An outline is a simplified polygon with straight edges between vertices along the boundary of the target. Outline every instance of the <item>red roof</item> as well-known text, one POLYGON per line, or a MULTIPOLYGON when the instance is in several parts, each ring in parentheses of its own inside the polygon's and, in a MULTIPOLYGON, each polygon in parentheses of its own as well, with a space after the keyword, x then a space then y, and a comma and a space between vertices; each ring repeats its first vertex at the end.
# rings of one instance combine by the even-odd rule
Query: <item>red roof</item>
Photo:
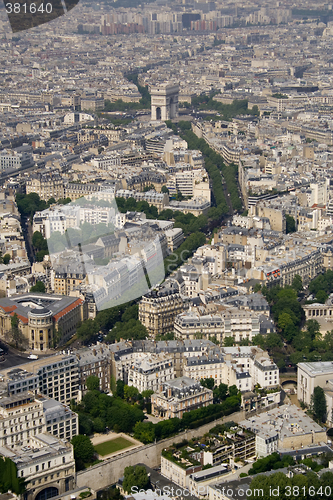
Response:
MULTIPOLYGON (((27 324, 28 324, 28 318, 16 313, 21 322, 27 324)), ((10 316, 14 316, 15 313, 13 311, 12 313, 11 311, 10 316)))
POLYGON ((62 317, 83 303, 83 300, 79 298, 75 302, 68 306, 58 313, 53 316, 56 322, 62 317))
POLYGON ((8 306, 4 306, 0 305, 1 308, 6 312, 11 312, 15 310, 16 308, 17 310, 17 306, 16 305, 8 306))

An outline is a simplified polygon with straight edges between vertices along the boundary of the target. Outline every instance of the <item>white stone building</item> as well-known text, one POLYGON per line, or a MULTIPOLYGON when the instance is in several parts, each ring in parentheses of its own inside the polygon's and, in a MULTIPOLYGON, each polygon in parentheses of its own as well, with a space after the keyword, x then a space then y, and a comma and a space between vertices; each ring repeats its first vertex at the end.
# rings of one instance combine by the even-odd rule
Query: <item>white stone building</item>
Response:
POLYGON ((128 385, 136 387, 140 393, 147 390, 157 391, 160 385, 174 378, 174 369, 172 357, 170 354, 165 353, 154 354, 142 353, 138 353, 138 357, 131 363, 128 374, 128 385))

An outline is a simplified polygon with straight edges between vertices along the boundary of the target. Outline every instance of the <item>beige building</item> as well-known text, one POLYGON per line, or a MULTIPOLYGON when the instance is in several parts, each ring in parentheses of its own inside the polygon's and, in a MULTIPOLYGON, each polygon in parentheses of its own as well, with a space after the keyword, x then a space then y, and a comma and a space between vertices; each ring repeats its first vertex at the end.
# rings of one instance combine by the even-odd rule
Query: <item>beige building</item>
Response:
POLYGON ((149 334, 153 336, 160 334, 164 334, 173 331, 174 323, 176 316, 184 310, 184 304, 177 285, 172 283, 171 285, 162 287, 157 290, 153 290, 147 294, 143 296, 139 304, 139 319, 143 325, 147 328, 149 334))
POLYGON ((203 338, 209 339, 216 338, 219 343, 222 343, 225 337, 233 337, 235 342, 239 342, 245 339, 251 340, 253 336, 259 334, 260 330, 260 324, 258 314, 252 311, 244 310, 240 310, 234 307, 229 307, 217 313, 201 315, 193 311, 184 311, 175 318, 174 328, 176 338, 181 339, 195 339, 198 333, 202 334, 203 338))
POLYGON ((131 364, 129 368, 128 379, 128 385, 136 387, 141 394, 143 391, 152 390, 156 393, 160 385, 174 378, 174 371, 173 358, 172 354, 166 353, 137 353, 137 357, 131 364))
POLYGON ((173 228, 165 231, 164 232, 165 235, 167 239, 167 245, 170 251, 172 252, 178 248, 183 242, 184 241, 184 237, 183 230, 180 228, 173 228))
POLYGON ((77 325, 87 317, 87 314, 84 300, 80 298, 59 296, 60 295, 49 295, 34 293, 28 293, 28 294, 13 296, 9 298, 0 299, 0 335, 6 338, 12 329, 12 319, 16 313, 18 320, 18 328, 20 329, 27 341, 29 350, 44 351, 48 349, 53 348, 55 344, 65 343, 75 333, 77 325))
POLYGON ((270 222, 271 228, 274 231, 278 231, 284 233, 286 232, 286 221, 285 212, 280 210, 265 206, 266 205, 261 203, 256 206, 256 215, 262 218, 268 218, 270 222))
POLYGON ((192 410, 207 406, 213 403, 213 391, 202 387, 200 383, 190 378, 184 376, 165 383, 159 387, 159 391, 152 395, 151 399, 152 407, 152 414, 165 418, 182 418, 184 413, 192 410))
POLYGON ((40 500, 73 489, 75 482, 75 465, 72 445, 68 442, 78 433, 78 416, 63 404, 44 396, 35 396, 30 392, 21 392, 23 393, 2 398, 0 404, 0 437, 1 455, 9 458, 17 465, 18 477, 23 477, 26 482, 26 499, 31 500, 35 499, 40 500))
POLYGON ((324 388, 333 377, 333 365, 331 361, 325 362, 305 362, 297 364, 297 395, 298 399, 308 405, 310 405, 314 389, 318 386, 324 388))
POLYGON ((316 423, 298 407, 295 405, 285 405, 270 410, 269 412, 261 413, 241 422, 240 425, 252 431, 256 434, 256 453, 257 457, 264 457, 277 450, 282 451, 289 449, 298 449, 313 444, 326 443, 327 439, 326 430, 316 423))
POLYGON ((53 197, 56 201, 57 200, 64 197, 64 185, 63 180, 59 172, 56 171, 51 173, 48 172, 43 174, 33 174, 27 179, 26 184, 26 194, 37 193, 41 199, 46 201, 53 197))
POLYGON ((28 500, 41 500, 62 494, 73 489, 75 485, 75 464, 73 446, 68 442, 63 441, 47 433, 40 433, 30 439, 30 446, 19 445, 13 449, 6 447, 2 447, 1 454, 8 457, 16 464, 18 477, 24 478, 26 483, 26 489, 25 498, 28 500))

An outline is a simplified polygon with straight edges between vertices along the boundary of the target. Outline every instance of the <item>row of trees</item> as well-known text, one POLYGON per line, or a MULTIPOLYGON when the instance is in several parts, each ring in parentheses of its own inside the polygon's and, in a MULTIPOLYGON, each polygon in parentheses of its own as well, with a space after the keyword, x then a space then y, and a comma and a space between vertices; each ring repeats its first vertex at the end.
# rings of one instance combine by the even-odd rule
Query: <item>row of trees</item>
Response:
POLYGON ((317 500, 325 498, 331 498, 333 490, 333 473, 327 472, 319 476, 311 470, 305 474, 296 474, 292 477, 288 477, 283 472, 279 472, 269 475, 258 475, 250 482, 250 491, 246 493, 247 497, 251 499, 270 500, 277 497, 280 500, 317 500))
POLYGON ((130 339, 136 339, 138 334, 139 338, 143 338, 142 333, 144 328, 145 337, 147 333, 144 326, 138 321, 138 305, 128 303, 100 311, 93 320, 91 319, 85 321, 77 327, 77 335, 78 339, 85 343, 89 342, 92 339, 101 331, 108 333, 107 341, 113 342, 121 338, 130 339))
POLYGON ((116 198, 117 205, 119 212, 124 213, 128 211, 133 211, 142 212, 146 214, 146 219, 158 219, 158 210, 156 206, 150 205, 145 201, 137 201, 132 196, 127 199, 120 197, 116 198))
POLYGON ((214 100, 212 96, 201 95, 192 99, 192 104, 196 109, 203 110, 214 110, 219 111, 221 120, 230 120, 234 117, 238 115, 259 115, 258 107, 254 106, 250 111, 248 105, 248 100, 234 100, 232 104, 224 104, 218 101, 214 100))
MULTIPOLYGON (((125 102, 120 99, 112 103, 110 100, 105 100, 105 104, 104 109, 106 111, 125 111, 146 109, 150 109, 151 103, 151 97, 148 90, 147 86, 141 86, 138 82, 138 76, 137 72, 127 76, 127 79, 136 85, 138 89, 142 96, 139 102, 125 102)), ((120 1, 118 0, 118 4, 120 1)))
POLYGON ((295 464, 294 459, 289 455, 285 455, 280 457, 279 453, 275 452, 275 453, 257 460, 252 466, 249 470, 249 475, 252 475, 261 473, 275 469, 278 469, 290 466, 295 464))
POLYGON ((212 181, 212 187, 215 200, 218 211, 210 211, 208 215, 212 217, 215 213, 215 217, 223 215, 228 213, 228 207, 224 193, 221 174, 225 181, 232 205, 234 210, 239 211, 242 209, 242 202, 239 195, 238 184, 238 167, 233 164, 226 166, 221 155, 217 153, 209 146, 205 140, 201 138, 200 139, 188 128, 188 122, 179 121, 178 125, 181 131, 181 136, 187 141, 189 149, 199 149, 202 153, 205 159, 205 167, 212 181))
POLYGON ((33 246, 35 251, 35 255, 37 262, 42 262, 44 258, 45 255, 48 255, 49 251, 48 250, 48 246, 47 241, 39 231, 35 231, 33 234, 32 243, 33 246))
POLYGON ((235 385, 227 388, 227 395, 222 402, 218 404, 214 404, 184 413, 181 419, 177 418, 172 418, 168 420, 164 420, 155 424, 151 422, 138 422, 134 428, 134 437, 142 442, 146 444, 169 437, 187 428, 196 428, 223 416, 239 410, 241 398, 235 385))
MULTIPOLYGON (((310 362, 322 360, 327 361, 333 360, 333 332, 327 332, 325 336, 321 336, 319 323, 314 319, 308 320, 304 328, 305 315, 297 296, 296 289, 299 293, 302 289, 302 282, 300 276, 295 276, 292 286, 283 288, 277 286, 270 289, 263 287, 262 291, 271 307, 272 314, 277 327, 277 334, 271 334, 264 339, 260 336, 256 336, 253 340, 259 345, 269 349, 275 360, 280 368, 285 366, 286 352, 290 356, 290 360, 294 365, 305 360, 310 362), (286 348, 282 346, 284 342, 289 346, 286 348), (268 341, 271 345, 266 345, 268 341)), ((322 276, 318 276, 315 280, 315 284, 310 283, 309 288, 316 292, 318 284, 329 291, 330 289, 330 279, 333 272, 331 271, 322 276)))
POLYGON ((51 205, 55 203, 62 204, 67 204, 72 200, 69 198, 62 198, 57 201, 53 198, 50 198, 47 202, 41 199, 37 193, 31 193, 27 194, 17 193, 16 196, 16 201, 20 214, 24 216, 33 217, 37 211, 41 211, 47 209, 51 205))
POLYGON ((186 214, 182 212, 169 209, 164 210, 159 213, 156 207, 152 205, 151 206, 145 201, 137 201, 131 197, 127 199, 123 198, 116 198, 118 208, 121 213, 125 213, 128 211, 136 211, 145 213, 148 219, 168 220, 172 220, 175 222, 174 227, 182 229, 185 236, 197 231, 203 230, 207 225, 208 220, 203 214, 197 217, 190 213, 186 214))
POLYGON ((196 249, 201 246, 206 242, 206 236, 201 232, 195 232, 186 238, 184 242, 170 255, 164 260, 165 274, 169 275, 189 258, 190 258, 196 249))
POLYGON ((155 424, 151 422, 144 422, 144 409, 150 411, 150 399, 153 391, 144 391, 141 395, 136 387, 125 385, 122 380, 117 380, 112 397, 99 391, 99 378, 91 375, 87 380, 88 391, 78 405, 74 405, 73 409, 79 413, 79 426, 80 434, 90 435, 94 432, 103 432, 108 429, 112 429, 117 432, 134 432, 134 437, 146 444, 168 437, 187 428, 194 428, 231 413, 239 409, 241 398, 235 386, 227 387, 220 404, 214 404, 184 413, 182 419, 176 418, 161 421, 155 424))

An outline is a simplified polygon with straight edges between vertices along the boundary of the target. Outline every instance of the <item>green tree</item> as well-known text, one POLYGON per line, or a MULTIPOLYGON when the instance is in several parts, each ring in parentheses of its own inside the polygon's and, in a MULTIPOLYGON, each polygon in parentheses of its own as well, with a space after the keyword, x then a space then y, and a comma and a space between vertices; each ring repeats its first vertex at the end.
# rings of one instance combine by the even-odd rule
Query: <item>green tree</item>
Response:
POLYGON ((278 318, 278 326, 283 332, 290 324, 294 324, 293 319, 292 321, 291 315, 286 312, 281 312, 278 318))
POLYGON ((219 399, 222 401, 226 399, 228 392, 228 385, 223 383, 222 382, 219 386, 214 389, 214 397, 219 399))
POLYGON ((296 274, 293 279, 292 284, 292 288, 298 293, 303 290, 303 284, 302 279, 300 275, 296 274))
POLYGON ((286 214, 286 233, 288 234, 296 231, 296 227, 295 220, 293 217, 288 214, 286 214))
POLYGON ((94 375, 89 375, 86 380, 86 384, 88 391, 92 391, 99 390, 100 385, 100 381, 98 377, 94 375))
POLYGON ((116 383, 116 396, 122 399, 124 398, 124 389, 125 385, 123 381, 120 379, 118 379, 116 383))
POLYGON ((323 290, 319 290, 316 294, 316 300, 320 303, 324 304, 326 301, 328 297, 327 293, 323 290))
POLYGON ((138 389, 136 387, 132 386, 125 385, 124 388, 124 396, 125 400, 130 401, 136 399, 139 393, 138 389))
POLYGON ((3 258, 3 263, 6 265, 8 265, 10 261, 11 257, 8 253, 4 255, 3 258))
POLYGON ((89 437, 84 435, 77 435, 72 438, 71 442, 73 446, 74 454, 75 461, 77 470, 81 470, 85 468, 85 464, 90 463, 94 460, 95 451, 89 437))
POLYGON ((224 347, 231 347, 233 346, 235 341, 233 337, 231 336, 227 336, 226 338, 225 336, 223 343, 224 347))
POLYGON ((215 382, 214 378, 205 378, 200 380, 200 384, 204 387, 208 389, 213 390, 215 383, 215 382))
POLYGON ((258 293, 261 289, 261 285, 260 283, 256 283, 253 290, 255 292, 253 293, 258 293))
POLYGON ((24 336, 20 327, 20 321, 18 316, 15 312, 11 318, 11 329, 8 333, 7 331, 7 336, 13 341, 14 341, 16 348, 22 347, 22 348, 26 347, 28 342, 25 336, 24 336))
POLYGON ((311 340, 315 340, 316 336, 319 334, 320 330, 320 326, 317 320, 313 319, 311 319, 306 322, 307 332, 310 336, 311 340))
POLYGON ((155 438, 155 430, 154 426, 152 422, 138 422, 135 424, 134 431, 134 438, 139 440, 140 441, 145 444, 148 444, 154 442, 155 438))
POLYGON ((168 189, 164 184, 161 189, 161 192, 164 193, 169 194, 169 190, 168 189))
POLYGON ((84 341, 82 342, 87 342, 94 336, 98 333, 98 326, 94 320, 90 319, 88 319, 81 323, 77 328, 77 335, 78 339, 84 341))
POLYGON ((327 406, 325 394, 324 390, 320 387, 316 386, 313 393, 311 404, 313 415, 313 416, 317 421, 321 422, 325 422, 327 417, 327 406))
POLYGON ((144 489, 142 490, 147 490, 150 484, 149 478, 145 466, 136 465, 135 467, 131 466, 125 468, 124 473, 123 488, 126 493, 133 493, 132 488, 135 486, 139 490, 144 489))
POLYGON ((8 493, 9 490, 13 492, 18 495, 22 495, 25 491, 26 487, 24 478, 19 478, 16 464, 9 458, 5 457, 0 457, 0 493, 8 493))
POLYGON ((233 385, 229 387, 228 392, 230 397, 238 395, 238 389, 236 385, 233 385))
POLYGON ((35 285, 30 288, 30 292, 45 293, 46 289, 45 284, 41 281, 37 281, 35 285))

